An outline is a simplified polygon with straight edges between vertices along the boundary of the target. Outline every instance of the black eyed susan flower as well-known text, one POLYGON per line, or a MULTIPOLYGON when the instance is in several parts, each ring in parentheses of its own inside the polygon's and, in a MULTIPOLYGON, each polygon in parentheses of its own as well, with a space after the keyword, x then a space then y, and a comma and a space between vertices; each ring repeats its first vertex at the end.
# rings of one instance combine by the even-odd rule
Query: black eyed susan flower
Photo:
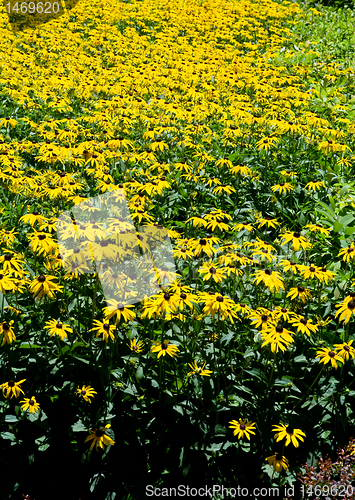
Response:
POLYGON ((115 341, 115 337, 113 333, 113 332, 116 328, 116 326, 115 325, 111 325, 106 321, 102 322, 98 320, 94 319, 93 322, 96 326, 90 329, 90 331, 96 331, 96 337, 99 337, 102 333, 103 337, 103 339, 107 344, 110 337, 112 341, 115 341))
POLYGON ((32 227, 36 224, 42 225, 47 219, 41 214, 37 211, 33 211, 32 213, 22 216, 19 221, 25 223, 29 222, 32 227))
POLYGON ((13 382, 15 381, 11 380, 0 385, 0 388, 1 386, 4 397, 7 398, 11 393, 11 397, 10 399, 15 396, 16 398, 19 397, 21 392, 24 394, 24 393, 20 386, 26 379, 23 379, 18 382, 13 382))
POLYGON ((186 375, 189 376, 195 375, 204 376, 210 376, 213 372, 213 371, 206 369, 204 369, 206 362, 204 363, 202 367, 198 367, 196 360, 194 360, 192 364, 188 364, 192 371, 191 371, 186 375))
POLYGON ((305 185, 305 189, 307 189, 308 191, 315 190, 313 191, 319 190, 326 187, 323 181, 311 180, 313 181, 311 181, 305 185))
POLYGON ((6 343, 10 344, 11 343, 16 340, 16 338, 12 325, 14 322, 14 320, 12 320, 8 322, 4 322, 0 324, 0 337, 3 333, 2 346, 6 343))
POLYGON ((271 190, 274 192, 280 192, 281 195, 284 192, 286 194, 290 192, 294 189, 294 186, 290 183, 280 182, 280 183, 271 187, 271 190))
POLYGON ((277 292, 281 288, 283 291, 284 289, 283 281, 279 272, 273 271, 268 268, 264 270, 260 270, 255 273, 252 273, 251 276, 256 276, 252 283, 256 282, 258 284, 262 282, 272 291, 274 288, 277 292))
POLYGON ((296 314, 295 312, 283 307, 279 306, 278 305, 275 309, 274 314, 275 312, 275 318, 277 322, 280 318, 281 319, 285 322, 288 322, 296 316, 296 314))
POLYGON ((303 227, 306 229, 308 229, 312 232, 318 232, 327 236, 329 236, 330 232, 330 229, 325 228, 320 224, 318 223, 314 224, 310 223, 303 227))
POLYGON ((90 398, 96 397, 94 395, 98 393, 90 386, 85 386, 84 384, 80 390, 79 385, 76 393, 81 396, 82 396, 84 400, 90 402, 88 403, 92 403, 90 398))
POLYGON ((354 359, 355 357, 355 351, 354 346, 353 348, 351 344, 355 341, 353 340, 348 341, 350 342, 344 342, 341 344, 334 344, 334 352, 342 357, 346 361, 348 361, 350 357, 354 359))
POLYGON ((355 255, 355 244, 353 241, 350 245, 350 247, 343 248, 339 251, 338 256, 343 256, 343 259, 341 260, 348 262, 353 259, 354 259, 355 255))
POLYGON ((298 265, 292 260, 284 260, 280 261, 280 263, 283 267, 283 271, 285 272, 290 271, 294 274, 297 274, 298 269, 298 265))
POLYGON ((44 327, 42 328, 47 329, 49 329, 49 334, 50 332, 51 336, 55 335, 57 335, 62 339, 60 340, 64 340, 64 338, 68 338, 67 333, 68 332, 73 332, 69 325, 64 325, 59 321, 53 319, 46 322, 44 327))
POLYGON ((36 402, 36 398, 34 397, 30 397, 32 398, 25 398, 19 403, 23 403, 21 407, 22 410, 24 411, 29 410, 29 413, 34 413, 38 411, 39 411, 40 406, 39 403, 36 402))
POLYGON ((95 450, 98 450, 98 446, 100 446, 103 450, 105 446, 106 446, 115 444, 115 440, 114 442, 105 432, 107 428, 108 430, 111 426, 112 425, 108 424, 103 428, 99 428, 94 430, 90 430, 88 431, 92 434, 87 437, 86 438, 84 442, 92 441, 90 448, 91 451, 95 445, 95 450))
POLYGON ((258 227, 259 229, 266 225, 269 227, 275 228, 281 224, 275 218, 268 216, 264 216, 266 217, 257 217, 258 227))
POLYGON ((12 273, 16 277, 21 277, 23 274, 22 269, 23 271, 22 264, 26 262, 15 252, 9 251, 4 255, 0 257, 0 265, 2 262, 2 272, 7 273, 7 272, 12 273))
POLYGON ((104 316, 107 321, 116 315, 116 319, 115 324, 117 325, 119 321, 123 318, 125 322, 134 321, 136 314, 134 313, 136 312, 129 310, 135 306, 122 303, 112 299, 107 300, 108 306, 103 309, 104 316))
POLYGON ((344 318, 346 324, 348 323, 352 315, 355 314, 355 300, 351 300, 345 302, 345 301, 341 304, 336 304, 335 307, 340 308, 336 313, 334 317, 337 318, 340 314, 339 321, 339 322, 343 320, 344 318))
POLYGON ((271 312, 268 310, 264 308, 259 308, 258 310, 254 311, 249 315, 249 319, 251 320, 251 323, 254 323, 253 327, 257 328, 261 327, 263 331, 266 330, 271 325, 275 324, 275 313, 271 312))
POLYGON ((251 223, 245 222, 241 222, 243 223, 238 223, 233 226, 232 231, 241 231, 245 229, 246 230, 249 232, 254 232, 255 229, 254 228, 251 223))
POLYGON ((298 265, 298 270, 299 268, 300 273, 304 279, 311 279, 316 278, 320 280, 320 282, 323 278, 323 275, 320 267, 319 267, 312 264, 308 266, 304 265, 298 265))
MULTIPOLYGON (((194 242, 194 254, 195 258, 200 256, 202 252, 206 254, 210 257, 215 253, 215 249, 212 246, 216 239, 208 238, 202 238, 194 242)), ((216 241, 219 242, 219 240, 216 241)))
POLYGON ((229 422, 229 428, 230 428, 234 429, 233 434, 235 437, 236 435, 238 439, 244 438, 245 435, 249 441, 250 439, 250 434, 256 435, 255 434, 254 429, 256 428, 254 423, 250 421, 248 423, 247 419, 241 420, 243 419, 239 418, 239 423, 237 420, 233 420, 229 422))
POLYGON ((324 365, 330 362, 333 368, 337 369, 338 367, 337 361, 341 362, 339 363, 344 363, 344 358, 330 348, 326 347, 321 349, 316 352, 317 355, 316 358, 321 358, 318 363, 324 363, 324 365))
POLYGON ((155 345, 151 347, 151 352, 157 352, 158 354, 157 358, 161 357, 162 355, 164 358, 167 353, 170 357, 178 356, 177 352, 180 352, 178 348, 175 344, 169 344, 169 340, 164 340, 163 343, 158 343, 160 342, 154 341, 155 345))
POLYGON ((291 442, 296 448, 300 446, 298 441, 304 441, 305 433, 301 430, 293 427, 289 425, 287 426, 283 424, 273 425, 273 432, 275 432, 275 438, 277 442, 285 438, 286 439, 285 446, 288 446, 291 442))
POLYGON ((288 242, 292 242, 292 248, 296 251, 297 251, 301 248, 304 250, 311 248, 312 245, 299 232, 286 232, 282 237, 281 241, 281 245, 284 245, 288 243, 288 242))
POLYGON ((2 272, 0 274, 0 290, 3 295, 4 295, 9 291, 11 290, 12 291, 16 289, 13 278, 12 278, 8 275, 2 272))
POLYGON ((313 324, 312 323, 312 319, 308 319, 302 316, 295 319, 290 320, 290 321, 292 325, 293 326, 297 327, 297 331, 300 332, 304 333, 310 336, 311 332, 315 333, 318 329, 317 325, 313 324))
POLYGON ((287 297, 290 297, 292 301, 293 300, 299 297, 300 298, 302 302, 306 302, 308 298, 312 297, 309 289, 306 288, 302 286, 297 286, 299 287, 291 287, 288 294, 287 293, 287 297))
POLYGON ((36 232, 33 234, 28 234, 28 238, 30 239, 30 248, 33 252, 37 251, 38 255, 45 254, 54 254, 58 248, 57 243, 53 239, 50 233, 42 232, 36 232))
POLYGON ((294 333, 289 331, 285 328, 279 325, 275 326, 276 325, 269 325, 266 330, 262 332, 261 336, 264 341, 261 347, 263 347, 266 345, 270 345, 272 352, 278 352, 278 349, 280 349, 284 352, 289 346, 291 344, 294 342, 291 333, 294 333))
POLYGON ((50 275, 42 275, 35 278, 32 282, 29 288, 32 293, 33 291, 33 297, 38 301, 45 295, 52 299, 55 299, 54 291, 62 291, 63 287, 53 282, 56 278, 50 275))
POLYGON ((198 272, 203 275, 202 277, 203 281, 207 281, 211 279, 212 280, 217 283, 221 283, 225 277, 225 269, 215 268, 212 262, 207 262, 209 263, 204 263, 202 267, 198 269, 198 272))
POLYGON ((266 461, 268 461, 269 465, 272 465, 275 471, 279 473, 283 470, 282 469, 288 470, 289 466, 289 464, 288 459, 281 454, 277 453, 273 455, 266 458, 266 461))
POLYGON ((138 340, 138 342, 136 338, 130 339, 129 344, 125 344, 129 347, 131 351, 136 353, 138 354, 142 352, 143 352, 144 347, 144 343, 143 340, 138 340))

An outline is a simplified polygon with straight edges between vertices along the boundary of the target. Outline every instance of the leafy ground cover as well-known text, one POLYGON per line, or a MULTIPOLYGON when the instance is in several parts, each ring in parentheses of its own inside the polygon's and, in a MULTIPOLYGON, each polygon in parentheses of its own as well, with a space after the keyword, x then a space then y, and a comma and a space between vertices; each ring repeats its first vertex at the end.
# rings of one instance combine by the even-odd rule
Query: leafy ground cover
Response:
MULTIPOLYGON (((146 486, 167 487, 216 485, 255 488, 302 486, 297 476, 306 474, 319 458, 349 444, 354 425, 355 216, 354 151, 354 92, 353 11, 266 1, 142 1, 130 2, 80 2, 63 16, 39 27, 11 31, 5 11, 1 13, 0 105, 0 188, 1 420, 1 498, 54 498, 146 499, 146 486), (72 270, 65 269, 58 245, 56 222, 63 212, 90 198, 112 192, 126 197, 135 224, 166 228, 171 239, 178 276, 172 285, 132 307, 123 301, 109 314, 98 274, 86 273, 85 263, 71 254, 72 270)), ((105 245, 107 225, 90 228, 105 245)), ((120 287, 124 277, 108 273, 106 278, 120 287)), ((344 477, 352 486, 353 468, 344 477)))

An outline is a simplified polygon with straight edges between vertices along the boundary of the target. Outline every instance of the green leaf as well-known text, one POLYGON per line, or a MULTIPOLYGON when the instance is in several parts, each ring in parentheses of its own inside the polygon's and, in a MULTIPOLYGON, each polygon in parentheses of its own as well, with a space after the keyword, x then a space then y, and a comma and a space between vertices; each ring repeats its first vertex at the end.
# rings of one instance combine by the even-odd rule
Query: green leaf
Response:
POLYGON ((10 440, 11 441, 15 441, 16 439, 15 435, 13 433, 9 432, 2 432, 1 434, 0 432, 0 436, 4 439, 10 440))
POLYGON ((71 426, 72 430, 75 432, 87 431, 87 427, 85 426, 84 425, 81 420, 78 420, 76 423, 71 426))
POLYGON ((5 418, 5 422, 12 423, 17 422, 18 420, 17 416, 15 415, 6 415, 5 418))

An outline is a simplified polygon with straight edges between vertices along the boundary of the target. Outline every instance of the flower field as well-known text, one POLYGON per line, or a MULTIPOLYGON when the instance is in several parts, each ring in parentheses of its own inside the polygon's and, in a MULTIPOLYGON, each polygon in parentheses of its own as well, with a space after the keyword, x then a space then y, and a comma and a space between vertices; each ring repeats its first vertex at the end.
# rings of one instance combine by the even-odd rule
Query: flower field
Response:
MULTIPOLYGON (((145 0, 106 2, 81 0, 56 18, 38 25, 11 26, 4 6, 0 19, 0 429, 1 499, 138 500, 149 497, 155 487, 161 496, 174 497, 170 490, 186 484, 197 492, 206 486, 249 489, 249 498, 258 498, 254 488, 279 488, 281 498, 324 498, 341 477, 345 488, 343 498, 354 499, 355 345, 355 184, 354 180, 355 76, 351 29, 354 13, 287 1, 257 0, 145 0), (129 243, 121 253, 113 243, 133 229, 147 232, 137 240, 142 252, 148 248, 149 233, 164 233, 175 269, 155 265, 157 293, 147 294, 125 269, 127 254, 141 267, 129 243), (75 244, 65 253, 60 244, 58 220, 80 206, 86 208, 86 229, 100 258, 108 259, 122 271, 92 269, 75 244), (115 198, 118 208, 126 203, 129 216, 115 206, 116 223, 109 218, 98 222, 88 200, 115 198), (342 461, 332 480, 325 474, 316 481, 310 471, 320 457, 334 457, 340 446, 342 461), (105 290, 109 284, 119 299, 109 301, 105 290), (135 298, 127 299, 127 286, 135 298)), ((215 488, 213 499, 227 498, 215 488)))

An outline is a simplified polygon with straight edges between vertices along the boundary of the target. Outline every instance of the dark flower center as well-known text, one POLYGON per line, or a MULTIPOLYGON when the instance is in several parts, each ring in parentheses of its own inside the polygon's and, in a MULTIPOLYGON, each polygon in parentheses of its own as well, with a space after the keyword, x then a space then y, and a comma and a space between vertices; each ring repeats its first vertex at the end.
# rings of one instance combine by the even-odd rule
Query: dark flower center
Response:
POLYGON ((187 296, 185 293, 181 293, 180 296, 180 298, 184 300, 185 298, 186 300, 187 296))
POLYGON ((269 277, 272 273, 271 269, 267 268, 266 270, 265 268, 265 274, 269 275, 269 277))
POLYGON ((11 379, 8 383, 9 388, 10 387, 14 387, 15 386, 15 382, 12 380, 11 379))
POLYGON ((276 332, 278 333, 282 333, 283 331, 283 327, 279 326, 276 327, 276 332))
POLYGON ((293 232, 293 237, 298 238, 300 238, 301 234, 299 232, 295 232, 294 234, 293 232))
POLYGON ((103 326, 103 327, 107 332, 109 330, 110 326, 109 324, 105 323, 103 326))
POLYGON ((240 428, 241 430, 245 430, 246 426, 245 428, 245 424, 240 424, 240 428))
POLYGON ((33 406, 35 404, 34 400, 30 399, 29 401, 29 405, 33 406))
POLYGON ((281 453, 277 453, 275 457, 277 461, 282 461, 282 454, 281 453))
POLYGON ((348 306, 349 309, 353 310, 355 307, 355 301, 351 300, 353 301, 349 301, 348 306))
POLYGON ((206 239, 200 239, 199 244, 200 242, 201 247, 202 246, 206 245, 207 241, 206 243, 206 239))
POLYGON ((294 431, 294 427, 289 425, 288 427, 287 425, 286 432, 291 435, 292 435, 294 431))
POLYGON ((287 311, 287 309, 286 308, 282 308, 281 311, 281 312, 286 313, 287 311))
POLYGON ((34 211, 33 210, 32 215, 38 216, 39 214, 39 212, 38 211, 34 211))
POLYGON ((47 235, 43 234, 38 236, 39 240, 43 240, 47 237, 45 236, 47 235))
POLYGON ((216 269, 212 267, 212 269, 211 267, 209 271, 212 275, 216 274, 216 269))
POLYGON ((87 391, 83 390, 82 389, 81 394, 84 396, 85 395, 87 391))
POLYGON ((100 240, 100 245, 101 247, 105 247, 108 246, 109 243, 108 240, 102 240, 101 242, 100 240))
POLYGON ((165 293, 164 295, 164 299, 167 301, 170 300, 170 294, 169 293, 165 293))
POLYGON ((100 438, 106 433, 103 430, 99 429, 95 432, 96 437, 100 438))
POLYGON ((5 256, 5 260, 8 261, 10 261, 12 257, 11 254, 6 254, 5 256))
POLYGON ((268 316, 264 314, 261 316, 261 320, 264 322, 266 322, 268 320, 268 316))
POLYGON ((308 324, 307 323, 307 319, 306 318, 302 318, 300 321, 300 323, 302 323, 304 325, 308 324))
POLYGON ((304 287, 300 286, 298 286, 298 291, 299 293, 303 293, 305 291, 304 287))
POLYGON ((218 296, 216 300, 219 302, 223 302, 223 297, 222 296, 218 296))
POLYGON ((328 355, 329 353, 329 357, 334 358, 335 356, 335 352, 333 351, 329 351, 328 355))
POLYGON ((42 275, 38 277, 38 281, 42 283, 45 282, 46 279, 45 276, 42 275))
POLYGON ((62 329, 62 324, 58 322, 56 325, 57 330, 58 329, 62 329))
POLYGON ((161 345, 161 349, 166 350, 168 348, 168 344, 166 343, 162 343, 161 345))
POLYGON ((315 270, 316 269, 312 266, 311 265, 309 269, 310 271, 311 272, 313 273, 315 270))
POLYGON ((344 346, 343 349, 347 352, 351 351, 350 350, 349 346, 345 345, 347 346, 344 346))
POLYGON ((8 323, 4 323, 3 326, 3 330, 9 331, 8 330, 10 329, 10 325, 8 323))

